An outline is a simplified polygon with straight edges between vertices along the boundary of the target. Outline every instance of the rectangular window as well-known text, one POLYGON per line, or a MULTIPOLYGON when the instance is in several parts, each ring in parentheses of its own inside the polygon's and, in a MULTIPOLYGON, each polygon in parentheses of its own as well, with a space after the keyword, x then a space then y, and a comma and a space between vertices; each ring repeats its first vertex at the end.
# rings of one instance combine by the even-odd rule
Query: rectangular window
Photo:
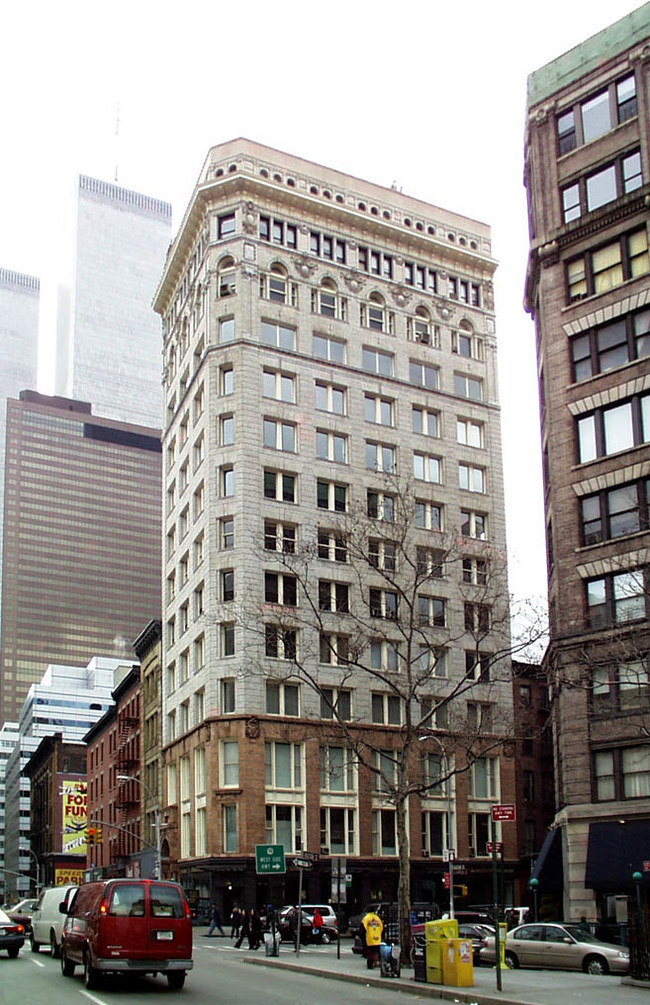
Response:
POLYGON ((321 792, 333 792, 337 793, 352 792, 356 791, 354 766, 355 760, 353 751, 341 746, 320 746, 319 751, 320 786, 321 792))
POLYGON ((643 568, 632 571, 609 574, 600 578, 586 581, 586 593, 589 622, 591 628, 642 620, 647 616, 647 595, 646 576, 643 568))
POLYGON ((301 744, 275 741, 268 741, 264 743, 265 765, 265 785, 267 789, 292 789, 297 790, 302 788, 302 768, 301 764, 302 754, 301 744))
POLYGON ((480 448, 484 447, 484 424, 466 419, 457 419, 457 442, 464 445, 480 448))
POLYGON ((369 518, 376 519, 392 523, 395 518, 395 507, 396 501, 394 496, 380 491, 368 489, 367 494, 367 514, 369 518))
POLYGON ((325 382, 316 381, 315 386, 315 399, 316 409, 339 415, 347 415, 347 388, 325 382))
POLYGON ((491 826, 491 815, 488 813, 480 813, 477 812, 468 814, 468 837, 470 857, 488 857, 487 844, 492 839, 491 826))
POLYGON ((301 807, 296 805, 283 805, 267 804, 265 810, 266 815, 265 838, 267 844, 283 844, 286 853, 298 852, 303 848, 302 827, 302 814, 301 807))
POLYGON ((219 340, 222 345, 234 341, 235 337, 235 323, 234 318, 227 318, 229 319, 224 319, 219 322, 219 340))
POLYGON ((650 269, 648 250, 647 231, 642 229, 623 236, 612 243, 588 252, 584 255, 567 263, 567 282, 569 303, 574 302, 585 297, 604 292, 620 285, 628 280, 647 273, 650 269))
POLYGON ((426 455, 418 453, 413 453, 413 474, 415 479, 435 483, 441 483, 441 462, 440 458, 430 455, 426 455))
POLYGON ((318 557, 323 560, 342 563, 346 563, 348 558, 347 543, 345 537, 336 531, 319 528, 318 533, 318 557))
POLYGON ((446 602, 444 598, 426 596, 418 594, 417 601, 418 624, 422 626, 446 627, 446 602))
POLYGON ((625 316, 576 336, 570 340, 571 357, 573 365, 573 380, 579 381, 650 355, 650 308, 625 316))
POLYGON ((235 484, 234 481, 234 468, 231 464, 220 468, 220 479, 221 497, 230 497, 234 495, 235 484))
POLYGON ((223 805, 223 840, 224 852, 236 852, 238 847, 237 842, 237 809, 236 805, 223 805))
POLYGON ((318 588, 319 602, 319 610, 324 611, 330 611, 340 613, 347 613, 349 610, 349 584, 326 580, 319 580, 318 588))
POLYGON ((370 539, 368 543, 368 560, 370 565, 375 568, 385 571, 395 571, 397 568, 397 546, 394 542, 385 540, 386 539, 370 539))
POLYGON ((283 628, 279 626, 266 624, 265 629, 265 653, 267 657, 275 659, 290 661, 294 661, 297 656, 297 649, 298 633, 296 629, 288 628, 283 628))
POLYGON ((579 461, 584 463, 603 456, 609 456, 616 453, 650 441, 650 395, 642 397, 635 397, 625 402, 619 402, 607 408, 601 408, 590 414, 579 418, 577 422, 579 461))
POLYGON ((350 721, 352 717, 352 698, 351 691, 346 689, 328 688, 320 688, 320 717, 324 719, 332 719, 336 717, 343 721, 350 721))
POLYGON ((466 464, 460 463, 458 468, 459 474, 459 488, 472 492, 483 493, 487 492, 486 483, 486 472, 484 468, 466 464))
POLYGON ((349 640, 348 636, 332 633, 321 633, 319 640, 319 661, 324 664, 345 666, 349 661, 349 640))
POLYGON ((481 379, 458 373, 454 373, 454 393, 458 396, 476 401, 483 401, 483 383, 481 379))
POLYGON ((393 415, 394 404, 391 399, 383 398, 379 396, 370 394, 364 395, 365 411, 365 419, 370 422, 389 426, 394 426, 393 415))
POLYGON ((221 709, 223 714, 234 713, 236 708, 235 701, 235 680, 226 678, 221 680, 221 709))
POLYGON ((443 567, 445 554, 442 550, 418 546, 416 548, 416 568, 419 580, 434 578, 432 579, 442 578, 443 574, 443 567))
POLYGON ((356 832, 355 809, 345 807, 323 807, 320 811, 320 831, 321 853, 325 848, 330 855, 356 855, 356 832))
POLYGON ((372 670, 382 672, 398 672, 400 669, 400 660, 399 643, 382 639, 372 639, 370 643, 370 666, 372 670))
POLYGON ((327 460, 338 463, 347 463, 347 437, 343 435, 326 430, 316 430, 316 456, 318 459, 327 460))
POLYGON ((321 480, 317 480, 317 508, 332 510, 336 512, 346 512, 348 503, 348 486, 344 484, 321 480))
POLYGON ((332 362, 341 363, 345 363, 346 359, 346 344, 344 340, 334 338, 319 334, 314 334, 312 338, 312 353, 314 357, 332 362))
POLYGON ((440 531, 443 529, 443 508, 440 504, 419 500, 415 504, 415 523, 416 527, 429 530, 440 531))
POLYGON ((603 491, 597 494, 585 497, 581 501, 581 513, 582 541, 584 545, 594 544, 647 529, 650 525, 650 479, 643 480, 603 491))
POLYGON ((397 854, 395 811, 387 809, 372 810, 372 843, 374 855, 392 856, 397 854))
POLYGON ((278 323, 267 321, 261 321, 260 336, 262 343, 274 347, 287 350, 295 350, 296 337, 296 333, 295 329, 278 323))
POLYGON ((283 573, 270 572, 268 571, 264 573, 264 598, 266 603, 287 606, 297 606, 297 577, 283 573))
POLYGON ((487 540, 487 516, 485 514, 472 511, 460 510, 461 524, 461 535, 465 537, 470 537, 482 540, 487 540))
POLYGON ((369 605, 371 617, 384 618, 394 620, 398 618, 398 594, 394 591, 376 588, 369 588, 369 605))
POLYGON ((367 347, 362 347, 362 369, 366 372, 383 376, 393 376, 394 372, 394 354, 388 353, 367 347))
POLYGON ((426 364, 412 360, 409 363, 409 380, 412 384, 426 388, 430 390, 439 390, 440 372, 439 367, 426 364))
POLYGON ((221 656, 225 658, 235 655, 235 627, 234 623, 222 623, 220 632, 221 644, 221 656))
POLYGON ((597 801, 620 800, 639 798, 647 798, 650 793, 650 745, 641 745, 596 752, 594 756, 594 767, 595 793, 597 801))
POLYGON ((297 684, 280 683, 276 681, 267 680, 266 685, 266 713, 288 716, 299 716, 299 688, 297 684))
POLYGON ((296 453, 296 426, 292 423, 283 422, 276 420, 264 418, 263 423, 263 440, 264 446, 275 450, 296 453))
POLYGON ((412 424, 413 432, 426 435, 432 437, 440 438, 440 413, 436 411, 431 410, 417 406, 412 406, 412 424))
POLYGON ((366 441, 365 446, 366 468, 373 471, 394 474, 396 470, 396 447, 384 444, 366 441))
POLYGON ((222 550, 229 550, 234 548, 234 518, 230 517, 225 517, 220 520, 221 530, 220 541, 222 550))
POLYGON ((276 370, 263 369, 263 396, 290 403, 295 403, 296 399, 296 379, 295 375, 276 370))
POLYGON ((297 476, 292 473, 264 469, 264 498, 291 503, 297 502, 297 476))
POLYGON ((490 631, 490 608, 486 605, 469 602, 465 602, 464 607, 464 616, 465 630, 481 637, 490 631))
POLYGON ((268 551, 273 551, 285 554, 295 554, 296 544, 297 527, 293 524, 282 523, 277 521, 265 520, 264 525, 264 549, 268 551))
POLYGON ((220 367, 219 378, 219 384, 220 394, 223 396, 231 395, 234 391, 234 372, 232 367, 228 366, 220 367))
POLYGON ((479 757, 472 763, 469 773, 469 798, 479 800, 494 800, 499 798, 499 762, 497 757, 479 757))
MULTIPOLYGON (((376 724, 402 725, 402 704, 401 700, 397 695, 373 692, 371 696, 372 722, 376 724)), ((391 775, 394 775, 395 765, 393 756, 391 767, 391 775)), ((383 767, 381 772, 385 773, 383 767)))
POLYGON ((235 574, 233 569, 226 569, 221 571, 220 575, 221 597, 222 602, 232 602, 235 598, 235 574))
POLYGON ((235 212, 218 217, 218 225, 217 230, 219 239, 223 239, 232 235, 235 233, 235 212))

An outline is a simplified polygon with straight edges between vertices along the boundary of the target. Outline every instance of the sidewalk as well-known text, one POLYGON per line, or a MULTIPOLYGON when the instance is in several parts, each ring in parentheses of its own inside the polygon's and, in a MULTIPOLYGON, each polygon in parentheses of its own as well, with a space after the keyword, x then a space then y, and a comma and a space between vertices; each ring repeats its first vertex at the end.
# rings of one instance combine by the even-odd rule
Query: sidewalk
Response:
POLYGON ((382 978, 378 971, 368 971, 362 958, 352 953, 350 940, 342 939, 339 959, 336 945, 302 947, 299 956, 287 943, 282 943, 279 957, 265 957, 263 945, 256 953, 245 949, 235 951, 230 939, 207 940, 203 938, 207 929, 195 929, 195 942, 204 945, 216 944, 224 951, 239 953, 243 963, 307 973, 334 980, 364 984, 416 995, 422 999, 443 1000, 481 1005, 548 1005, 572 1005, 646 1005, 650 1000, 650 985, 635 986, 617 976, 596 976, 557 970, 540 971, 528 970, 502 971, 502 991, 496 989, 496 970, 486 967, 474 968, 474 986, 467 988, 444 987, 413 981, 413 969, 403 969, 401 978, 382 978))

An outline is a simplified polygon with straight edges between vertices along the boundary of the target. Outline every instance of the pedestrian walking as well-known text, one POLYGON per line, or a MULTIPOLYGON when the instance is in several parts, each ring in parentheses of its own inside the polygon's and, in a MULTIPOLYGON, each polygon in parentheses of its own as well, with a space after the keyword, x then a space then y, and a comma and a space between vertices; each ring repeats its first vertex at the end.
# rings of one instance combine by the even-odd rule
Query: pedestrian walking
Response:
POLYGON ((210 909, 210 920, 207 937, 212 937, 216 928, 222 937, 226 937, 222 927, 221 913, 217 905, 213 902, 210 909))
POLYGON ((231 938, 238 938, 242 922, 242 912, 238 906, 234 905, 230 918, 231 930, 231 938))
POLYGON ((257 950, 261 944, 262 934, 262 929, 260 916, 255 909, 251 909, 249 914, 248 931, 249 949, 253 950, 257 950))
POLYGON ((249 944, 250 942, 250 938, 249 934, 250 930, 249 916, 249 912, 244 909, 240 913, 241 924, 240 925, 239 936, 235 944, 235 949, 240 949, 245 938, 249 938, 249 944))

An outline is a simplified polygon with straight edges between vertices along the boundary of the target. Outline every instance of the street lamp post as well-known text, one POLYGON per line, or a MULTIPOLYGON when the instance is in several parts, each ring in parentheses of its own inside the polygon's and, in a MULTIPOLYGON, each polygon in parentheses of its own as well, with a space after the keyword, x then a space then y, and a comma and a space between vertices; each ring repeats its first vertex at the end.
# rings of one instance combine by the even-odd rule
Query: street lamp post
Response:
POLYGON ((452 920, 455 916, 454 909, 454 859, 455 851, 452 846, 453 837, 452 832, 452 807, 450 762, 448 753, 442 742, 434 732, 429 732, 418 737, 420 741, 431 739, 435 740, 438 745, 443 756, 443 760, 447 800, 447 815, 446 838, 448 861, 449 893, 449 916, 452 920))
POLYGON ((533 894, 533 905, 534 921, 537 922, 538 920, 538 896, 539 880, 533 876, 529 881, 529 887, 533 894))
POLYGON ((157 879, 162 879, 162 863, 161 840, 161 830, 160 811, 155 796, 147 784, 140 779, 134 776, 123 774, 117 774, 117 781, 131 781, 136 783, 142 787, 152 800, 156 801, 156 805, 154 809, 154 824, 156 839, 156 851, 155 874, 157 879))
POLYGON ((38 897, 40 893, 40 863, 38 858, 31 848, 27 848, 28 852, 34 859, 36 866, 36 896, 38 897))

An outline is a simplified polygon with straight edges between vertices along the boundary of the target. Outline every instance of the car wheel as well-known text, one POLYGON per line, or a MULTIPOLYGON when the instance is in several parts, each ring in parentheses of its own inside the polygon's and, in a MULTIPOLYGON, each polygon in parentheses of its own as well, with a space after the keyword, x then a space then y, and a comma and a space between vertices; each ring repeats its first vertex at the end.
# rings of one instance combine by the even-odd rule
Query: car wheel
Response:
POLYGON ((519 969, 519 962, 517 957, 514 953, 510 951, 506 951, 504 955, 505 962, 507 967, 511 969, 519 969))
POLYGON ((60 958, 62 975, 66 977, 73 977, 75 970, 75 964, 68 959, 63 949, 61 951, 60 958))
POLYGON ((8 954, 9 958, 13 958, 14 959, 18 957, 19 953, 19 947, 12 947, 8 949, 8 954))
POLYGON ((604 975, 608 974, 609 970, 608 964, 604 957, 597 955, 593 955, 586 958, 583 965, 584 972, 593 975, 604 975))
POLYGON ((332 940, 331 936, 329 932, 325 930, 321 930, 321 940, 322 944, 326 945, 330 944, 332 940))
POLYGON ((84 956, 84 984, 87 990, 94 990, 98 988, 99 984, 99 972, 92 965, 90 957, 90 953, 87 950, 84 956))
POLYGON ((53 959, 58 959, 60 954, 60 946, 57 944, 55 932, 50 932, 50 954, 53 959))
POLYGON ((184 985, 186 975, 185 971, 171 971, 167 975, 168 986, 170 990, 181 990, 184 985))
POLYGON ((41 944, 35 940, 33 932, 30 937, 30 943, 31 951, 35 953, 40 952, 41 944))

